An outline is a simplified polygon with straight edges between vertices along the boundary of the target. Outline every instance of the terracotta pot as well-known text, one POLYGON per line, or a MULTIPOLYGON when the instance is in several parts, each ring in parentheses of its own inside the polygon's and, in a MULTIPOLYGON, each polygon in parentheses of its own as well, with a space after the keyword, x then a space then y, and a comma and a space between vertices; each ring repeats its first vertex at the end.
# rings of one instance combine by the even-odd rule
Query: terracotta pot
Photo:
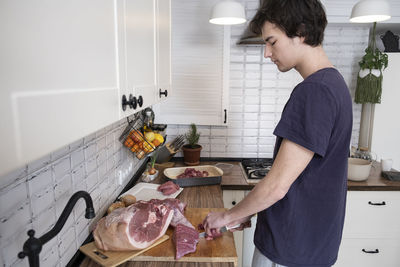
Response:
POLYGON ((191 166, 195 165, 199 165, 200 161, 200 153, 202 149, 202 146, 200 145, 195 145, 195 147, 193 148, 189 145, 185 145, 181 147, 184 155, 184 163, 187 165, 191 166))

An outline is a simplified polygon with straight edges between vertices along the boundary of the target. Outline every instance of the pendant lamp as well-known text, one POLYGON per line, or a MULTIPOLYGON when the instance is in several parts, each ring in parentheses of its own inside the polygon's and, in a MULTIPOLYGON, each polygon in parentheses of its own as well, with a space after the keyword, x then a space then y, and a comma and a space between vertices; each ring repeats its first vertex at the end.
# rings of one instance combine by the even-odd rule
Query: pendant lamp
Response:
POLYGON ((212 10, 209 22, 213 24, 224 25, 230 25, 241 24, 246 22, 245 13, 244 7, 239 3, 235 1, 229 0, 223 0, 215 5, 212 10))
POLYGON ((391 18, 390 11, 390 7, 389 3, 385 0, 361 0, 355 4, 352 10, 350 18, 350 22, 359 23, 365 23, 378 22, 390 19, 391 18))

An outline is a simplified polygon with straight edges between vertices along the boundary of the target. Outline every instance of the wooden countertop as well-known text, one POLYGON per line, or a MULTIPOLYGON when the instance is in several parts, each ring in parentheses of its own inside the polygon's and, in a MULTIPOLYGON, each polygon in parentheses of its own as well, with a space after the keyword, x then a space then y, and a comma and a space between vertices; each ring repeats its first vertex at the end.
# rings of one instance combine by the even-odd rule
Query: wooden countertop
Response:
MULTIPOLYGON (((187 207, 196 208, 222 208, 224 207, 223 203, 221 186, 217 185, 210 186, 203 186, 191 187, 185 188, 177 198, 181 201, 186 203, 187 207)), ((130 261, 118 266, 123 267, 234 267, 234 264, 230 262, 219 263, 215 262, 154 262, 156 261, 136 262, 130 261)), ((101 267, 100 265, 90 259, 91 258, 86 257, 80 266, 83 267, 101 267)), ((165 177, 163 175, 159 175, 157 179, 152 182, 155 183, 162 183, 166 181, 165 177)), ((162 167, 158 167, 158 168, 162 174, 163 168, 162 167)), ((179 164, 175 165, 179 167, 179 164)))

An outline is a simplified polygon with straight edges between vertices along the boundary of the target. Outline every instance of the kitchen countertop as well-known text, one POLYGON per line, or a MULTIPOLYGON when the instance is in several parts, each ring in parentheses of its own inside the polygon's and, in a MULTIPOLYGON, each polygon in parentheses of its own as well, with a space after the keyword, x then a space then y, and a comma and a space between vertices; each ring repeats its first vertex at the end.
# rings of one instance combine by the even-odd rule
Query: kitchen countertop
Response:
MULTIPOLYGON (((373 162, 373 169, 372 167, 370 175, 366 181, 357 182, 355 181, 348 181, 348 191, 400 191, 400 181, 391 181, 382 177, 381 174, 381 167, 379 162, 373 162)), ((239 161, 221 161, 221 162, 233 164, 234 165, 230 174, 222 176, 221 187, 224 190, 250 190, 256 185, 247 183, 241 166, 239 161)), ((218 161, 203 161, 200 165, 215 165, 218 161)), ((175 165, 176 167, 181 166, 185 166, 182 162, 178 161, 175 165)))
MULTIPOLYGON (((251 190, 255 185, 247 183, 239 161, 220 161, 226 163, 234 164, 230 174, 224 175, 222 177, 221 185, 188 187, 187 186, 177 198, 183 202, 187 203, 187 207, 198 208, 223 208, 222 190, 251 190)), ((374 162, 369 178, 365 181, 360 182, 348 181, 348 191, 400 191, 400 181, 390 181, 380 176, 381 170, 379 162, 374 162)), ((201 263, 179 262, 127 262, 119 266, 124 267, 174 267, 233 267, 233 263, 201 263)), ((99 267, 101 266, 87 258, 79 265, 82 267, 99 267)), ((164 167, 158 166, 161 174, 153 183, 162 183, 166 181, 165 177, 162 174, 164 167)), ((200 165, 215 165, 218 161, 202 161, 200 165)), ((182 161, 176 161, 174 167, 185 166, 182 161)))

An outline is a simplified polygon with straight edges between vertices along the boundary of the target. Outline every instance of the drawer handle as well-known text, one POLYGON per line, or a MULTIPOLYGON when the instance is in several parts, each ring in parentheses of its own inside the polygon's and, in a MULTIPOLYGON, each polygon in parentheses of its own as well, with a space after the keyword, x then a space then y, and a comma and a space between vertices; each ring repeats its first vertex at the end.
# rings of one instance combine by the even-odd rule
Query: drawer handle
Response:
POLYGON ((385 201, 383 201, 380 203, 374 203, 370 201, 367 203, 370 205, 381 206, 386 205, 385 201))
POLYGON ((361 250, 365 253, 374 254, 379 253, 379 249, 375 249, 374 251, 368 251, 364 249, 361 250))
POLYGON ((236 201, 232 201, 232 205, 236 205, 236 201))

